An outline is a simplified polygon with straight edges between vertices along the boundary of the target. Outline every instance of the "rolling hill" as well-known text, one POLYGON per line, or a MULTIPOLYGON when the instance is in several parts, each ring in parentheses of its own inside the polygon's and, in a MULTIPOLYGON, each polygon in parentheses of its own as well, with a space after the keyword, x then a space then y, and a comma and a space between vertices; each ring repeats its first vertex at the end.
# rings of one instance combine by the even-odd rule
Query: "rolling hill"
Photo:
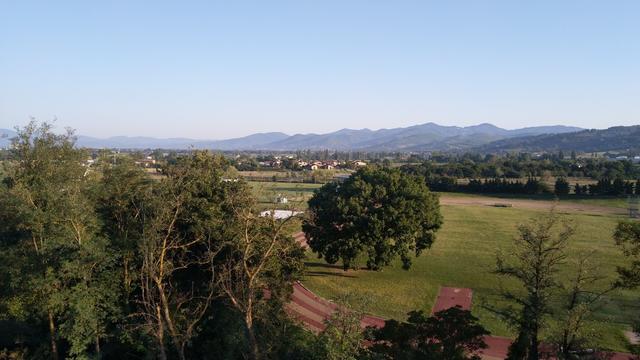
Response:
POLYGON ((481 152, 537 151, 557 151, 561 150, 566 151, 593 152, 623 150, 640 150, 640 125, 633 126, 618 126, 600 130, 595 129, 569 133, 549 134, 504 139, 480 146, 474 149, 481 152))
POLYGON ((97 148, 147 149, 155 148, 174 149, 187 149, 191 148, 202 149, 230 150, 241 149, 255 149, 265 145, 289 137, 285 133, 273 132, 271 133, 261 133, 239 138, 224 140, 199 140, 184 138, 175 138, 161 139, 149 137, 132 137, 120 136, 103 139, 84 136, 78 136, 77 144, 82 147, 97 148))

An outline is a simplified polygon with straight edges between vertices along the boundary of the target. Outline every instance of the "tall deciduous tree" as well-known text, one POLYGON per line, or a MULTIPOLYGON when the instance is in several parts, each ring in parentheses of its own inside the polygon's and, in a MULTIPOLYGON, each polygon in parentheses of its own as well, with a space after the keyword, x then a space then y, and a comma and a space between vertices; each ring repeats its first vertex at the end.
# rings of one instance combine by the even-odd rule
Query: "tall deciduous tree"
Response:
POLYGON ((300 277, 303 269, 304 250, 295 242, 287 225, 291 218, 284 220, 278 220, 272 217, 259 217, 250 209, 240 207, 235 209, 238 221, 234 225, 234 232, 227 237, 222 252, 222 260, 219 274, 220 286, 227 300, 242 316, 249 346, 249 357, 254 360, 262 357, 259 341, 256 335, 256 322, 263 319, 269 309, 269 304, 277 303, 281 305, 288 299, 292 291, 292 283, 300 277))
POLYGON ((619 222, 614 233, 614 239, 617 245, 620 246, 624 254, 629 259, 629 264, 626 266, 617 268, 620 276, 618 284, 623 287, 632 288, 640 286, 640 222, 634 221, 623 221, 619 222))
POLYGON ((5 224, 2 245, 7 250, 6 254, 20 255, 20 261, 15 261, 20 270, 12 272, 10 281, 13 286, 8 298, 12 315, 19 317, 23 314, 29 314, 30 322, 44 322, 49 331, 49 357, 59 358, 60 340, 65 340, 70 346, 69 355, 81 357, 91 353, 100 354, 100 341, 106 337, 111 315, 116 311, 115 303, 117 295, 110 280, 113 262, 113 255, 108 247, 107 241, 99 236, 96 215, 88 193, 92 185, 92 172, 82 164, 87 157, 85 152, 75 148, 72 131, 60 135, 53 134, 50 125, 33 122, 19 130, 12 144, 12 171, 4 181, 2 205, 5 210, 0 221, 5 224), (94 345, 93 350, 88 349, 90 344, 94 345))
POLYGON ((341 360, 356 360, 363 357, 366 350, 364 342, 365 340, 364 332, 361 326, 362 313, 341 307, 337 309, 325 322, 326 328, 318 335, 316 350, 316 359, 341 360))
POLYGON ((510 308, 506 309, 501 313, 518 329, 518 336, 509 349, 509 359, 522 359, 535 360, 539 359, 539 332, 545 324, 546 317, 550 312, 550 299, 554 290, 558 288, 557 274, 566 258, 565 250, 569 240, 574 233, 574 227, 568 222, 558 216, 554 211, 532 220, 528 223, 519 226, 519 235, 515 240, 513 255, 509 258, 499 255, 497 259, 496 274, 514 279, 522 285, 522 292, 503 291, 503 295, 506 300, 513 302, 517 305, 516 309, 510 308))
MULTIPOLYGON (((627 257, 629 264, 622 267, 618 267, 619 280, 615 283, 619 287, 630 289, 640 287, 640 222, 634 221, 621 221, 618 224, 614 233, 614 239, 617 245, 621 247, 623 254, 627 257)), ((640 336, 640 319, 636 319, 633 331, 640 336)), ((634 354, 640 355, 640 345, 634 345, 631 349, 634 354)))
POLYGON ((222 176, 227 163, 220 157, 211 155, 205 152, 197 152, 192 156, 181 159, 177 164, 167 168, 165 172, 166 177, 153 187, 153 192, 146 205, 152 209, 143 218, 142 232, 138 250, 140 258, 138 281, 139 292, 135 302, 139 305, 137 314, 142 320, 142 329, 155 338, 160 357, 165 359, 169 357, 165 344, 165 336, 169 338, 179 359, 186 359, 186 347, 197 331, 198 325, 206 313, 218 289, 216 262, 227 232, 229 223, 234 223, 233 213, 227 200, 236 193, 246 191, 235 182, 225 182, 222 176))
POLYGON ((140 259, 136 256, 139 244, 142 238, 144 220, 152 209, 149 199, 151 199, 152 180, 147 177, 143 170, 138 167, 131 160, 123 159, 112 165, 105 156, 102 160, 102 179, 95 195, 96 199, 97 211, 102 220, 102 232, 105 237, 109 238, 112 245, 120 254, 119 263, 123 288, 126 298, 133 292, 140 259))
POLYGON ((603 297, 615 289, 610 280, 600 273, 600 266, 592 261, 593 253, 579 254, 575 260, 570 261, 575 269, 568 281, 562 282, 559 291, 561 301, 558 308, 553 312, 556 322, 549 332, 548 342, 555 345, 556 356, 560 359, 574 359, 577 353, 593 346, 592 342, 598 335, 588 323, 595 309, 603 299, 603 297))
POLYGON ((398 169, 380 168, 366 168, 358 171, 342 183, 330 183, 317 190, 309 201, 309 215, 302 226, 311 249, 331 264, 341 261, 345 270, 358 268, 358 260, 362 257, 366 257, 367 268, 378 270, 399 256, 405 269, 410 268, 412 255, 418 256, 422 251, 429 248, 435 240, 436 231, 440 228, 442 222, 437 195, 429 191, 423 178, 401 173, 398 169))

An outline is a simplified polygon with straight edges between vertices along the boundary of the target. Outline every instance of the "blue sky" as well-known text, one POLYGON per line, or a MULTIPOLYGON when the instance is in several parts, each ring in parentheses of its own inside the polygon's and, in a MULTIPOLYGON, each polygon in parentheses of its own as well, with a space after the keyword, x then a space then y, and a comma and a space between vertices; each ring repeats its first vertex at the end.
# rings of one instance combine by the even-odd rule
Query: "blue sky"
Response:
POLYGON ((344 128, 377 128, 405 126, 431 121, 448 125, 467 125, 488 122, 507 128, 553 124, 563 124, 594 128, 640 123, 640 1, 537 0, 401 1, 318 0, 272 1, 49 1, 0 1, 0 129, 26 123, 31 115, 42 121, 57 118, 58 127, 71 126, 81 134, 97 136, 140 135, 163 137, 225 138, 265 131, 282 131, 287 133, 326 132, 344 128))

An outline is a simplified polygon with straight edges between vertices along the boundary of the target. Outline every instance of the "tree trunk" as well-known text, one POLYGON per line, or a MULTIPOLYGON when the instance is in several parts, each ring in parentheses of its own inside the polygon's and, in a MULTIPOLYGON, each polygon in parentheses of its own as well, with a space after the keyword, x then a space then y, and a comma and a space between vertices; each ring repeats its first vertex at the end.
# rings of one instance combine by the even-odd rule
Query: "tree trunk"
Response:
POLYGON ((58 360, 59 358, 56 337, 56 331, 55 324, 52 312, 49 309, 48 314, 49 325, 50 337, 50 345, 51 349, 52 357, 53 360, 58 360))
POLYGON ((257 340, 255 334, 255 329, 254 329, 252 316, 250 312, 248 312, 245 317, 245 322, 247 334, 247 338, 249 342, 250 352, 248 357, 252 360, 257 360, 260 358, 257 340))
POLYGON ((186 360, 184 349, 184 347, 180 346, 178 348, 177 346, 178 355, 180 360, 186 360))
POLYGON ((160 360, 167 360, 167 357, 164 344, 164 328, 161 314, 160 305, 156 306, 157 320, 158 321, 156 338, 157 338, 160 353, 159 358, 160 356, 160 360))
POLYGON ((173 323, 169 306, 168 300, 164 292, 164 286, 157 280, 157 285, 159 292, 163 311, 165 320, 167 324, 170 336, 174 344, 178 354, 180 360, 186 360, 184 353, 184 348, 180 342, 179 335, 173 323))
POLYGON ((98 359, 101 358, 100 353, 101 353, 100 344, 100 339, 98 335, 96 335, 95 344, 95 349, 97 356, 98 359))
POLYGON ((569 339, 569 335, 567 330, 563 331, 563 336, 561 344, 561 349, 560 349, 563 359, 569 359, 570 352, 569 339))
POLYGON ((537 324, 535 324, 531 332, 529 357, 528 360, 539 360, 538 343, 538 328, 537 324))

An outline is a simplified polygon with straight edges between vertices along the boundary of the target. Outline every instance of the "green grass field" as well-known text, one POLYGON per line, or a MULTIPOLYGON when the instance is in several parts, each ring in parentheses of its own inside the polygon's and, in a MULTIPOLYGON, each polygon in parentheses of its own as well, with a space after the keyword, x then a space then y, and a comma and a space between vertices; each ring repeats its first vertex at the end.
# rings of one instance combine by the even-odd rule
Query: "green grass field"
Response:
MULTIPOLYGON (((508 253, 511 247, 511 241, 516 234, 516 225, 540 213, 530 210, 466 206, 443 206, 444 224, 432 249, 414 260, 412 268, 407 271, 402 270, 398 262, 380 272, 373 272, 364 270, 343 272, 339 267, 328 265, 310 253, 307 264, 307 274, 304 281, 305 285, 323 297, 336 298, 352 293, 365 294, 371 300, 365 311, 381 316, 403 319, 408 311, 415 309, 430 311, 440 286, 470 287, 474 290, 473 313, 496 335, 509 336, 513 335, 510 329, 485 306, 501 304, 497 292, 501 286, 513 289, 517 286, 512 282, 502 282, 492 271, 498 250, 508 253)), ((615 266, 621 264, 622 258, 612 239, 612 231, 618 219, 610 216, 570 215, 570 219, 579 227, 570 247, 570 253, 595 251, 593 257, 600 265, 601 272, 613 278, 615 274, 615 266)), ((599 344, 608 348, 621 351, 625 350, 624 330, 628 329, 631 316, 640 313, 639 292, 622 291, 612 294, 598 311, 591 325, 599 328, 602 335, 599 344)), ((571 275, 571 265, 566 265, 560 277, 566 280, 571 275)))
MULTIPOLYGON (((365 270, 344 272, 339 264, 330 265, 319 259, 313 253, 308 253, 307 272, 304 280, 305 286, 324 297, 334 300, 355 293, 369 297, 368 305, 361 310, 385 317, 403 319, 408 311, 416 309, 430 311, 440 286, 470 287, 474 290, 473 312, 494 335, 513 336, 512 332, 501 319, 486 308, 502 304, 498 292, 501 286, 511 289, 517 289, 516 283, 502 281, 492 273, 497 252, 501 251, 508 254, 517 231, 516 226, 540 214, 539 210, 515 208, 498 208, 487 206, 442 206, 444 224, 432 249, 415 259, 410 270, 404 272, 398 262, 380 272, 373 272, 365 270)), ((571 214, 566 216, 577 225, 577 232, 572 241, 569 250, 570 254, 593 251, 593 260, 599 264, 601 272, 613 281, 616 266, 623 264, 624 259, 612 239, 613 228, 622 217, 603 214, 571 214)), ((602 335, 597 344, 613 350, 624 351, 626 344, 622 331, 629 329, 630 321, 640 313, 640 291, 619 291, 610 295, 598 310, 591 324, 602 335)), ((307 200, 319 184, 251 183, 262 204, 273 206, 273 197, 279 193, 296 200, 307 200)), ((604 198, 563 200, 613 207, 625 207, 625 199, 604 198)), ((565 281, 571 274, 571 264, 567 264, 560 275, 565 281)), ((442 196, 465 197, 484 197, 479 195, 447 193, 442 196)))
MULTIPOLYGON (((589 196, 579 196, 571 195, 557 199, 561 202, 567 202, 579 204, 602 206, 623 209, 628 209, 628 199, 624 196, 617 197, 615 196, 599 196, 595 197, 589 196)), ((509 199, 517 199, 543 201, 552 201, 556 200, 556 196, 552 194, 529 195, 521 194, 479 194, 457 193, 448 192, 444 193, 441 193, 441 196, 452 197, 477 198, 492 198, 508 200, 509 199)))

